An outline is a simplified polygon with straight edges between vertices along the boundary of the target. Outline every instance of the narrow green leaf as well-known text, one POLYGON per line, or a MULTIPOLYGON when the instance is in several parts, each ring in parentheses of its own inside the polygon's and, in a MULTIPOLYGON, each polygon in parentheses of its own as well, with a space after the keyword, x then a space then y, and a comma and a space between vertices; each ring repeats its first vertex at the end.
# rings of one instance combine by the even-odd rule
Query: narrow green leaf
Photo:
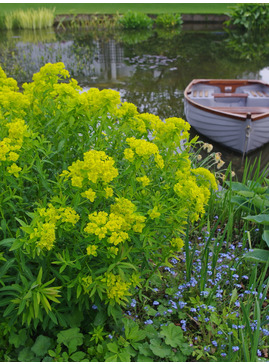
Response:
POLYGON ((13 243, 10 249, 8 250, 11 251, 16 250, 21 248, 22 247, 24 243, 21 241, 16 239, 13 243))
POLYGON ((0 241, 0 246, 12 247, 10 246, 12 246, 11 242, 12 243, 17 239, 13 238, 7 238, 0 241))
POLYGON ((3 314, 3 317, 5 317, 9 315, 15 308, 15 304, 13 303, 11 303, 6 309, 3 314))

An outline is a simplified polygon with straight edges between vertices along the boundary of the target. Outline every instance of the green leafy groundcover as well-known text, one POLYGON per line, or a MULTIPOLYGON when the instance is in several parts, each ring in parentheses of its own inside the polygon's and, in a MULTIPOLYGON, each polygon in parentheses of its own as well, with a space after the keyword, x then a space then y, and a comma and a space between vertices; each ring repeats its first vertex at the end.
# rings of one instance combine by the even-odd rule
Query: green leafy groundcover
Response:
POLYGON ((149 280, 159 267, 182 250, 187 221, 194 223, 203 215, 212 189, 218 188, 214 175, 205 168, 192 166, 190 149, 196 140, 189 140, 189 124, 179 118, 169 118, 164 122, 155 115, 139 113, 135 105, 126 102, 122 103, 118 92, 111 90, 100 91, 94 88, 84 93, 75 80, 71 79, 63 63, 46 64, 33 78, 33 82, 23 85, 23 91, 19 92, 16 81, 10 78, 0 68, 0 170, 1 186, 0 201, 1 219, 0 242, 1 254, 0 282, 1 338, 2 342, 10 351, 1 353, 10 359, 11 344, 17 349, 19 361, 49 359, 78 361, 94 357, 96 346, 101 360, 127 360, 139 354, 139 359, 154 357, 178 361, 185 360, 191 351, 183 336, 182 329, 172 323, 158 332, 152 326, 139 331, 138 324, 123 318, 122 310, 139 291, 142 296, 141 286, 148 288, 149 280), (107 344, 107 354, 101 354, 105 347, 99 344, 107 331, 125 326, 125 338, 107 344), (90 344, 88 354, 77 349, 84 340, 90 344), (138 345, 146 336, 146 340, 138 353, 138 345), (50 342, 57 338, 57 347, 50 342))

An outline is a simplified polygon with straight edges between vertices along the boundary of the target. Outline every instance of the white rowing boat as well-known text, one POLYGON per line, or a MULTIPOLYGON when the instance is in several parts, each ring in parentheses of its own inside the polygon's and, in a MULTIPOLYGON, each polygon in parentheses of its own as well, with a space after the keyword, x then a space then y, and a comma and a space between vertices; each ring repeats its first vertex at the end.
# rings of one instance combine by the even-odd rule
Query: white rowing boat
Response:
POLYGON ((244 80, 196 79, 191 82, 184 91, 184 109, 187 121, 200 133, 217 142, 242 153, 247 153, 260 147, 269 141, 269 85, 261 81, 253 80, 244 80))

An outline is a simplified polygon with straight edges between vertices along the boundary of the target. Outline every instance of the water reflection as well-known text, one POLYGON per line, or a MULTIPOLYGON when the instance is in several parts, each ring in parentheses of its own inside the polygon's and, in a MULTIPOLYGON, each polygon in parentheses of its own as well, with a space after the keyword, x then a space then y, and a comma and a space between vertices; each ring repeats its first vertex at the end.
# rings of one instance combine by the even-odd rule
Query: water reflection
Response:
MULTIPOLYGON (((91 87, 106 88, 112 88, 119 91, 123 99, 136 104, 141 112, 148 112, 157 114, 162 118, 177 116, 184 117, 183 106, 183 91, 193 78, 226 78, 261 79, 268 82, 269 70, 269 48, 260 44, 254 36, 247 37, 244 33, 241 38, 245 42, 255 42, 244 46, 240 44, 240 35, 228 33, 221 29, 205 30, 199 23, 200 30, 149 31, 128 33, 115 31, 111 32, 83 30, 69 32, 65 31, 45 30, 36 32, 30 31, 0 32, 0 62, 9 77, 14 77, 20 84, 31 81, 33 73, 37 72, 45 63, 64 62, 72 77, 76 78, 81 86, 86 90, 91 87), (250 49, 250 56, 246 56, 247 49, 250 49), (259 53, 255 57, 255 50, 259 53)), ((232 160, 238 170, 241 162, 241 156, 216 144, 214 150, 222 152, 224 160, 228 162, 232 160)), ((263 44, 268 44, 269 36, 265 34, 262 39, 263 44)))

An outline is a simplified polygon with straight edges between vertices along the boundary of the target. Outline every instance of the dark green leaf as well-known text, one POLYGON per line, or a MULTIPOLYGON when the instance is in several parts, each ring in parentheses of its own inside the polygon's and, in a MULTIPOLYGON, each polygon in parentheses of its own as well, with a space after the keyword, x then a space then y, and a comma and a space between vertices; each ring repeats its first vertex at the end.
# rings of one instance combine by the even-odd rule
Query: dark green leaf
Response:
POLYGON ((169 356, 171 353, 171 347, 170 347, 164 343, 159 339, 151 339, 150 342, 150 348, 154 354, 155 355, 160 358, 164 358, 169 356))
POLYGON ((152 357, 145 356, 141 354, 138 354, 137 361, 140 362, 152 362, 154 361, 152 357))
POLYGON ((9 343, 15 346, 15 348, 19 348, 20 346, 24 345, 27 339, 26 330, 27 329, 21 329, 18 334, 16 334, 13 332, 12 331, 9 337, 9 343))
POLYGON ((36 340, 34 344, 31 348, 31 349, 36 355, 37 356, 41 357, 47 354, 49 348, 51 343, 51 339, 48 337, 41 335, 39 335, 36 340))
POLYGON ((86 354, 84 352, 80 351, 79 351, 77 352, 76 352, 70 356, 71 359, 76 362, 80 362, 81 360, 85 358, 86 354))
POLYGON ((175 348, 175 347, 179 347, 182 342, 184 341, 182 329, 178 326, 177 326, 172 323, 171 323, 167 326, 163 326, 160 333, 160 337, 164 337, 165 339, 165 343, 175 348))
POLYGON ((60 331, 57 336, 57 341, 59 344, 63 344, 62 343, 72 351, 70 352, 72 352, 76 351, 77 347, 83 344, 83 334, 79 332, 81 330, 80 329, 76 327, 66 330, 60 331))
POLYGON ((143 344, 138 344, 138 347, 137 345, 140 354, 143 356, 151 357, 152 356, 152 352, 151 350, 148 342, 144 342, 143 344))
POLYGON ((34 354, 29 347, 26 347, 20 351, 18 355, 18 360, 21 362, 29 362, 33 360, 34 358, 34 354))

